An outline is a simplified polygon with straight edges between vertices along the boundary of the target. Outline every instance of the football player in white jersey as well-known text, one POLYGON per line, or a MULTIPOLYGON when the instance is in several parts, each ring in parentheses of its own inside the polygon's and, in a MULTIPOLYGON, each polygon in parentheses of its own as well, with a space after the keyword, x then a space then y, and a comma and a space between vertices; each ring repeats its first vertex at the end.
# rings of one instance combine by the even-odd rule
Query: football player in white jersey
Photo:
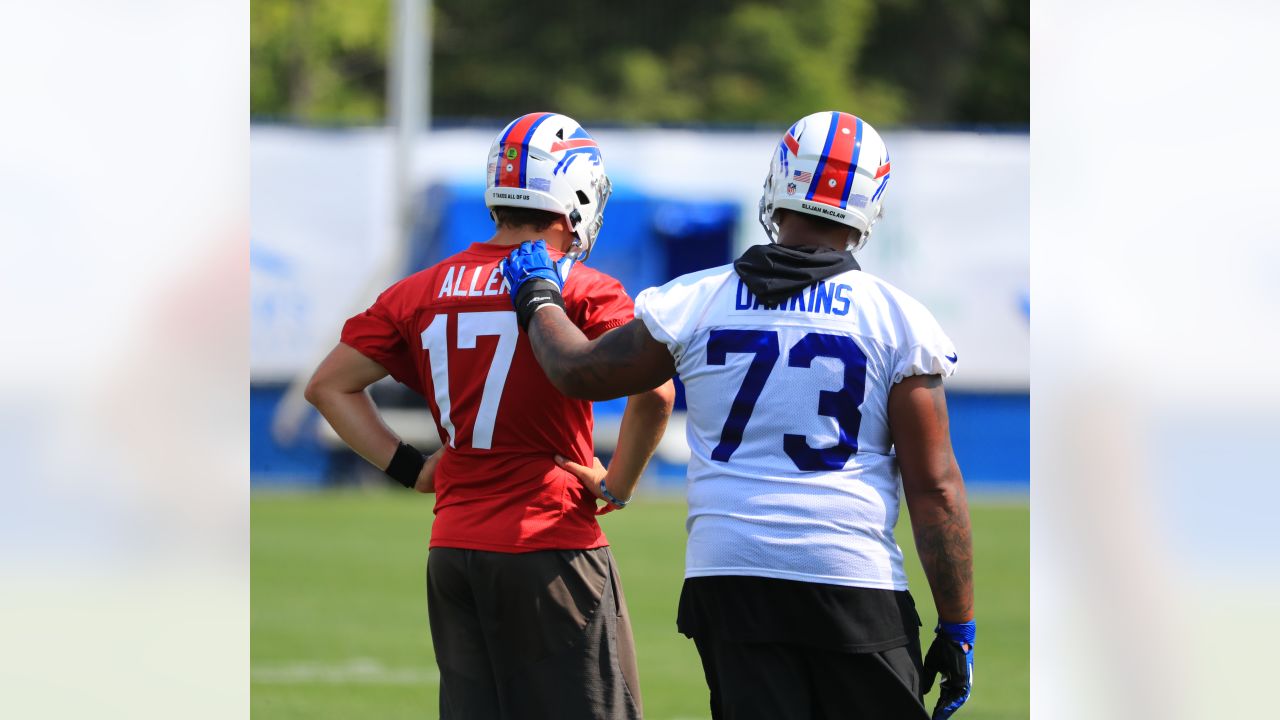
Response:
MULTIPOLYGON (((929 718, 921 698, 939 674, 943 679, 933 718, 949 718, 969 697, 975 634, 970 526, 963 480, 951 448, 942 379, 953 372, 958 358, 952 343, 923 304, 860 268, 854 258, 879 218, 890 171, 889 152, 874 128, 847 112, 820 112, 799 120, 784 135, 773 156, 760 204, 761 221, 772 243, 751 248, 732 264, 686 275, 637 296, 634 321, 590 342, 556 306, 568 265, 553 263, 541 243, 524 243, 504 263, 518 314, 547 377, 566 395, 594 400, 626 396, 656 387, 678 373, 686 387, 688 411, 688 544, 677 627, 695 640, 704 665, 714 718, 929 718), (901 491, 907 501, 917 546, 940 620, 929 654, 921 659, 917 616, 894 535, 901 491)), ((609 475, 597 460, 592 469, 561 461, 604 501, 624 506, 635 484, 609 475)))

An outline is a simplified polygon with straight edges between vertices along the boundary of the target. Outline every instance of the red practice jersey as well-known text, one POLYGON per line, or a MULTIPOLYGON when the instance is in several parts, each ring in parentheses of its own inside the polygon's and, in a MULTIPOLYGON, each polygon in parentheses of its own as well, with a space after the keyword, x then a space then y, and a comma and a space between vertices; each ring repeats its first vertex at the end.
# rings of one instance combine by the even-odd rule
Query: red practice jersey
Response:
MULTIPOLYGON (((340 340, 386 368, 393 378, 425 396, 446 449, 435 472, 436 504, 430 546, 518 553, 544 549, 589 549, 609 544, 595 519, 595 500, 572 475, 554 465, 556 453, 589 466, 593 455, 591 402, 568 398, 554 388, 539 365, 526 336, 519 331, 507 284, 497 266, 512 248, 476 242, 466 250, 401 281, 384 291, 368 310, 346 321, 340 340)), ((580 264, 573 269, 562 292, 569 317, 591 339, 632 320, 634 305, 617 280, 580 264)), ((564 254, 551 249, 556 260, 564 254)))

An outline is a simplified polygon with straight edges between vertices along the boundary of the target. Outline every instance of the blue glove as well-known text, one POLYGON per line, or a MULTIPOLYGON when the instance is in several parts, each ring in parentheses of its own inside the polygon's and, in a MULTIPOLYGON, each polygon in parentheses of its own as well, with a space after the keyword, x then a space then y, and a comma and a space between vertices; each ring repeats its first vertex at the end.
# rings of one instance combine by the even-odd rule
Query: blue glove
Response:
POLYGON ((565 308, 561 292, 564 282, 560 266, 564 266, 566 272, 572 267, 572 261, 567 259, 559 266, 551 259, 544 240, 521 242, 501 264, 501 270, 508 284, 520 328, 526 329, 534 313, 544 305, 553 304, 565 308))
POLYGON ((511 251, 508 257, 502 263, 502 272, 508 283, 513 298, 518 294, 522 285, 531 279, 540 278, 554 283, 557 290, 561 290, 564 281, 549 254, 544 241, 540 239, 535 241, 525 241, 511 251))
POLYGON ((939 623, 936 629, 936 636, 924 660, 923 694, 927 694, 932 688, 936 676, 941 674, 943 678, 938 701, 932 716, 933 720, 947 720, 970 698, 973 676, 973 655, 976 627, 974 620, 963 623, 939 623))

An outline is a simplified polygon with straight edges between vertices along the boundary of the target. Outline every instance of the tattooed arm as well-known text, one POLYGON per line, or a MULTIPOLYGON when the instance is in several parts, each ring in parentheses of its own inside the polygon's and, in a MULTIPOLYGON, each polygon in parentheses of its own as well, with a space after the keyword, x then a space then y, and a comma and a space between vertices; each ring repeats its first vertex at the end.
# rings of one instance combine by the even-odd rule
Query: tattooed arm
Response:
POLYGON ((642 321, 637 319, 594 340, 588 340, 560 309, 550 305, 534 314, 528 326, 528 335, 539 363, 554 386, 567 396, 592 400, 602 400, 634 395, 657 388, 672 378, 675 372, 674 360, 665 345, 653 339, 642 321))
POLYGON ((946 403, 941 377, 934 375, 908 377, 893 387, 889 396, 889 423, 900 467, 903 486, 918 553, 931 589, 939 617, 942 622, 958 623, 970 621, 974 616, 973 579, 973 554, 966 495, 962 477, 951 447, 946 403))

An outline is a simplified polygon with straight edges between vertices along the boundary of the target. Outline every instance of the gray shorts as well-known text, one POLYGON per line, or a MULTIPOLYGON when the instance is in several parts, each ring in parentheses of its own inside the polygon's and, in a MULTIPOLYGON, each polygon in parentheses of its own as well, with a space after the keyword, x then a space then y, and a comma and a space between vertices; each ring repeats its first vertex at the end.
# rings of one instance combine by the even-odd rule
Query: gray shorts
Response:
POLYGON ((554 550, 515 554, 446 548, 431 549, 427 566, 428 606, 434 649, 440 672, 440 719, 445 720, 632 720, 642 716, 634 642, 621 584, 609 547, 588 550, 554 550))

